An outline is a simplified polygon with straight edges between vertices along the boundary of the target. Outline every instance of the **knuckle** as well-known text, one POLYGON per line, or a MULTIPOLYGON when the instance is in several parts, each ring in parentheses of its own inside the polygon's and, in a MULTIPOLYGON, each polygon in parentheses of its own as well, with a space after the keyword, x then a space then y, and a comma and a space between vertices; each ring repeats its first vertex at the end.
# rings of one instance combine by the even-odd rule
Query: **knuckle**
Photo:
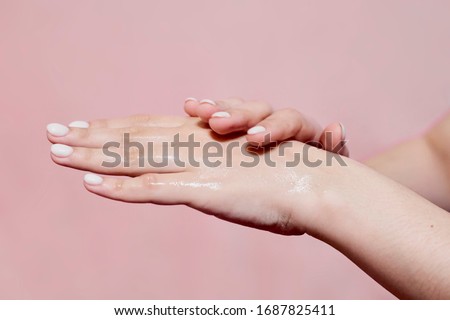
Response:
POLYGON ((146 128, 144 127, 134 126, 132 127, 126 128, 122 130, 122 137, 125 141, 125 139, 128 135, 128 138, 130 142, 134 142, 146 136, 146 128))
POLYGON ((241 104, 245 103, 245 100, 243 98, 239 97, 237 97, 229 99, 235 103, 233 104, 241 104))
POLYGON ((123 191, 124 187, 123 189, 123 184, 124 184, 122 179, 119 179, 115 181, 113 185, 113 192, 117 194, 119 194, 123 191))
POLYGON ((156 174, 146 174, 141 177, 142 181, 142 187, 149 189, 154 189, 158 187, 158 179, 156 174))
POLYGON ((298 119, 302 116, 300 112, 296 109, 291 107, 287 108, 285 108, 280 110, 280 113, 282 113, 289 117, 290 118, 298 119))
POLYGON ((141 167, 142 161, 143 163, 144 156, 141 149, 135 147, 128 149, 128 163, 131 168, 141 167))
POLYGON ((151 118, 151 116, 146 114, 137 114, 132 116, 132 121, 137 123, 141 123, 144 124, 150 122, 151 118))
POLYGON ((94 157, 94 153, 93 149, 88 148, 84 148, 80 150, 77 151, 81 153, 81 158, 83 162, 87 163, 91 163, 94 157))
POLYGON ((257 108, 263 111, 267 112, 271 112, 272 110, 272 106, 270 104, 265 101, 259 100, 254 100, 250 102, 257 108))
POLYGON ((107 120, 93 120, 89 121, 89 128, 102 128, 107 126, 107 120))
POLYGON ((76 135, 78 139, 89 140, 91 138, 92 134, 92 130, 88 129, 71 128, 73 129, 71 130, 76 130, 76 135))
POLYGON ((280 110, 288 114, 295 114, 299 113, 296 109, 291 107, 286 107, 288 108, 284 108, 280 110))

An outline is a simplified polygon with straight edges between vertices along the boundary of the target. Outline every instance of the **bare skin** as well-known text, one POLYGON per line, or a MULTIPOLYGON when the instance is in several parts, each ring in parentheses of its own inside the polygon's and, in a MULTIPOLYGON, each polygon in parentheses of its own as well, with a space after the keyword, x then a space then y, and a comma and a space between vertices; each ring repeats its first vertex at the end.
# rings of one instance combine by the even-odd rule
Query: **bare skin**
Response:
MULTIPOLYGON (((324 150, 337 152, 348 157, 349 153, 347 144, 342 148, 337 147, 345 138, 345 127, 340 123, 331 123, 323 129, 313 120, 304 115, 295 109, 285 109, 274 111, 267 103, 255 101, 245 101, 239 98, 226 99, 214 101, 208 99, 201 101, 189 97, 184 104, 184 110, 191 116, 200 118, 219 134, 242 131, 246 131, 255 126, 262 126, 267 130, 263 133, 253 134, 247 134, 246 137, 249 142, 259 143, 263 142, 265 132, 270 132, 272 141, 282 141, 288 139, 294 139, 302 142, 319 141, 324 150), (231 116, 226 118, 214 117, 214 113, 226 111, 231 116), (328 143, 325 139, 325 132, 331 132, 332 143, 328 143)), ((450 112, 439 121, 439 122, 423 135, 395 147, 366 161, 366 165, 413 190, 432 202, 446 210, 450 210, 450 143, 450 112)))
POLYGON ((423 135, 401 144, 393 148, 366 161, 368 166, 396 181, 408 187, 432 202, 450 212, 450 113, 448 113, 437 123, 423 135))
MULTIPOLYGON (((59 165, 109 175, 100 179, 88 180, 84 184, 89 191, 104 197, 122 201, 164 204, 184 204, 227 221, 287 235, 309 234, 334 246, 390 291, 401 298, 450 298, 450 217, 447 212, 406 187, 349 158, 345 158, 346 167, 335 161, 329 166, 325 165, 328 151, 306 146, 301 142, 294 140, 283 156, 280 152, 281 146, 254 154, 260 161, 267 153, 277 165, 269 166, 264 160, 249 169, 240 165, 243 160, 249 160, 239 149, 233 149, 231 165, 211 168, 202 163, 204 156, 201 149, 194 156, 201 164, 197 166, 187 165, 183 168, 174 165, 175 158, 172 153, 167 156, 170 165, 162 169, 146 164, 139 166, 140 155, 132 154, 129 168, 122 165, 106 169, 101 163, 106 160, 101 148, 108 141, 123 141, 123 133, 130 132, 130 140, 143 143, 171 141, 177 133, 184 138, 193 132, 201 147, 214 140, 225 148, 234 142, 252 141, 254 137, 240 134, 224 137, 214 134, 196 118, 166 117, 140 117, 123 119, 90 121, 89 128, 70 128, 63 134, 47 134, 52 144, 63 144, 71 147, 67 153, 52 154, 52 159, 59 165), (308 149, 309 161, 322 160, 322 165, 312 167, 302 162, 294 167, 287 167, 285 162, 293 159, 296 151, 304 152, 308 149), (129 176, 121 179, 114 175, 129 176)), ((232 116, 221 120, 236 120, 243 125, 230 124, 228 130, 226 124, 212 123, 208 115, 200 118, 221 133, 244 131, 259 123, 264 123, 268 130, 277 130, 277 118, 270 119, 271 109, 267 109, 251 121, 239 119, 239 114, 228 109, 232 116)), ((318 140, 323 134, 321 128, 299 116, 302 128, 296 128, 294 121, 274 135, 276 140, 291 139, 303 140, 303 135, 318 140)), ((440 152, 435 161, 448 169, 445 152, 440 152)), ((244 111, 242 117, 251 118, 253 113, 244 111)), ((178 158, 187 160, 188 155, 182 152, 178 158)), ((161 158, 160 149, 156 148, 156 156, 161 158)), ((119 147, 116 151, 122 155, 125 151, 119 147)))
POLYGON ((344 144, 341 149, 339 145, 345 138, 345 127, 340 123, 333 123, 322 129, 317 122, 309 118, 295 109, 289 108, 273 111, 271 106, 265 102, 257 101, 246 101, 240 98, 232 98, 214 101, 207 99, 199 101, 194 98, 187 98, 184 104, 184 109, 188 115, 195 117, 199 117, 204 123, 208 123, 209 127, 215 132, 219 134, 226 134, 238 132, 246 132, 245 138, 251 143, 257 145, 263 145, 267 142, 265 136, 270 132, 270 141, 296 140, 302 142, 317 142, 327 151, 334 151, 345 156, 350 155, 347 148, 344 144), (330 132, 331 141, 327 140, 325 132, 330 132), (252 129, 259 129, 257 133, 252 133, 252 129))

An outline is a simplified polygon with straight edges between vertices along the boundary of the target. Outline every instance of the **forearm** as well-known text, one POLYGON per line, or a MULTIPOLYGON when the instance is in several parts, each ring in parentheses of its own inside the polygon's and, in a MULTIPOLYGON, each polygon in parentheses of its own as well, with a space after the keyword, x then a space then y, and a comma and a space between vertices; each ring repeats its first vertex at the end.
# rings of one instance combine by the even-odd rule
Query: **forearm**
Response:
POLYGON ((343 253, 378 282, 398 297, 405 298, 450 298, 450 214, 402 186, 358 164, 350 163, 348 178, 339 189, 325 191, 322 201, 324 207, 313 227, 308 233, 328 243, 343 253), (359 182, 355 182, 355 171, 359 182))
POLYGON ((425 138, 423 137, 404 143, 365 162, 367 166, 409 188, 442 208, 446 209, 450 208, 450 188, 449 180, 444 163, 434 152, 425 138))
POLYGON ((450 210, 450 116, 446 116, 425 134, 417 138, 401 144, 367 161, 366 164, 378 172, 392 179, 409 188, 444 209, 450 210))

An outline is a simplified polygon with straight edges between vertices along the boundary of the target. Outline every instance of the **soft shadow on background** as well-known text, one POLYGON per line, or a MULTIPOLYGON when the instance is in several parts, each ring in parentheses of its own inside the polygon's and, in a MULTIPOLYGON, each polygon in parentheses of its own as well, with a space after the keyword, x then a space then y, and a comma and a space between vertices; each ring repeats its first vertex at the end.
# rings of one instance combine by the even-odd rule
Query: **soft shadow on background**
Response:
POLYGON ((323 125, 338 120, 346 124, 353 158, 364 159, 393 144, 420 133, 448 108, 450 99, 450 2, 446 1, 155 1, 67 1, 34 1, 0 0, 0 95, 2 147, 0 161, 2 173, 0 212, 0 298, 7 299, 295 299, 389 299, 393 297, 333 248, 308 237, 285 237, 230 224, 187 208, 124 204, 97 197, 85 191, 82 182, 83 173, 55 166, 50 159, 45 130, 46 123, 121 116, 138 113, 182 115, 183 99, 189 96, 213 99, 233 96, 270 101, 275 107, 294 107, 317 118, 323 125))

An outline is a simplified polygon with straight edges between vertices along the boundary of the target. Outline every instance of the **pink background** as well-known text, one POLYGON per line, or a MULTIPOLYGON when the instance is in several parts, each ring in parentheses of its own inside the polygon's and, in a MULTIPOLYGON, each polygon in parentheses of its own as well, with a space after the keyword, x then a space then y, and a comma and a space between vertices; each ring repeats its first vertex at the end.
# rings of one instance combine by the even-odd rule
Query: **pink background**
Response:
POLYGON ((394 298, 334 249, 309 237, 283 237, 226 223, 184 207, 165 207, 123 204, 100 198, 86 192, 82 184, 83 173, 56 166, 51 162, 45 132, 46 123, 120 116, 138 113, 182 115, 182 101, 189 96, 214 99, 232 96, 267 100, 277 107, 293 106, 319 119, 323 125, 339 119, 346 124, 353 157, 363 159, 395 143, 421 132, 449 107, 450 95, 450 1, 444 1, 180 1, 84 1, 34 1, 0 0, 0 95, 2 148, 0 162, 2 172, 0 212, 0 298, 209 299, 279 299, 394 298))

